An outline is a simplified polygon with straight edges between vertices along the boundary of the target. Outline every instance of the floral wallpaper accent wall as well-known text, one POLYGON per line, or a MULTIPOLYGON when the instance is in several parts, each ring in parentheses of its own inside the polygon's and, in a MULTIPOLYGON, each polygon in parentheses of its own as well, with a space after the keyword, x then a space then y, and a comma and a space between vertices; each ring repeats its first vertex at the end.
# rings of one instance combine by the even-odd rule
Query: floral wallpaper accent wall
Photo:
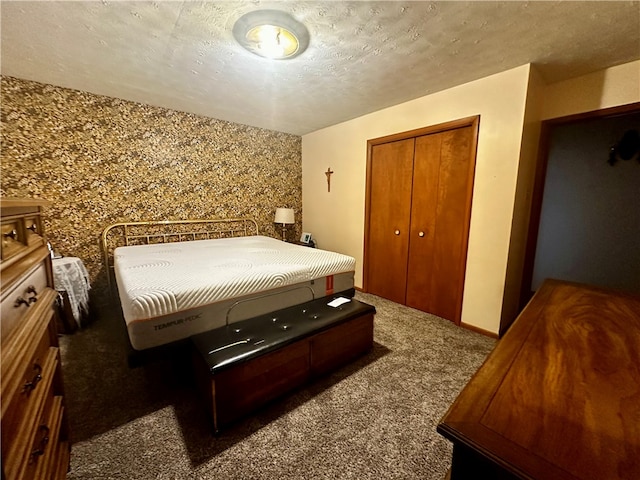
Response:
POLYGON ((296 226, 287 230, 291 241, 301 234, 301 137, 63 88, 2 76, 0 80, 1 195, 11 197, 37 197, 52 201, 45 211, 45 231, 56 251, 62 255, 80 257, 89 271, 95 300, 105 300, 106 274, 101 260, 100 235, 105 226, 120 221, 248 217, 256 219, 261 234, 279 238, 281 231, 273 222, 276 207, 295 208, 296 226))

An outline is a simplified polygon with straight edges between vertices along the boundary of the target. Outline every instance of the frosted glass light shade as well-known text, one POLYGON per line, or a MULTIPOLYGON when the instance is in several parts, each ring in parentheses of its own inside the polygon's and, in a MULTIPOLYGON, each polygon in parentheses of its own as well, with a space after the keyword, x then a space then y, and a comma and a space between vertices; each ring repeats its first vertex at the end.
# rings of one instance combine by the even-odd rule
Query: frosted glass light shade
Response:
POLYGON ((295 223, 294 209, 290 208, 277 208, 276 210, 274 222, 282 224, 291 224, 295 223))
POLYGON ((285 12, 277 10, 255 10, 244 15, 237 20, 233 27, 233 34, 236 40, 242 47, 255 54, 266 58, 279 60, 293 58, 303 52, 309 44, 309 33, 305 26, 285 12))

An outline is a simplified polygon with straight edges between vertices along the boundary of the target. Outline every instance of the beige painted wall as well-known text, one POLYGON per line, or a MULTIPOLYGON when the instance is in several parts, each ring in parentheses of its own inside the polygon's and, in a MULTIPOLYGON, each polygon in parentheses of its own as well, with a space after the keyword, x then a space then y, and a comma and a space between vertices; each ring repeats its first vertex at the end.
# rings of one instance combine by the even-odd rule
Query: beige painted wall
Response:
POLYGON ((304 136, 302 144, 303 166, 303 230, 313 233, 320 247, 353 255, 357 261, 356 286, 362 287, 364 212, 366 173, 366 140, 474 115, 481 115, 473 206, 462 318, 462 322, 497 334, 501 317, 511 316, 517 311, 524 246, 527 231, 532 179, 534 170, 540 121, 553 118, 626 104, 640 102, 640 60, 547 86, 535 71, 527 65, 345 122, 304 136), (332 168, 331 193, 327 192, 325 170, 332 168))
POLYGON ((640 101, 640 60, 632 62, 610 68, 572 79, 547 86, 544 94, 545 98, 541 118, 543 120, 555 118, 628 104, 640 101))
POLYGON ((506 276, 501 321, 504 326, 510 325, 519 312, 521 291, 526 245, 528 236, 532 195, 536 170, 537 156, 541 125, 540 119, 544 96, 545 83, 536 69, 532 67, 530 73, 525 112, 518 172, 516 194, 514 206, 506 276))
POLYGON ((502 306, 520 150, 530 66, 525 65, 514 69, 392 107, 303 136, 302 153, 303 230, 312 233, 318 241, 319 247, 352 255, 357 259, 356 286, 362 287, 364 214, 366 173, 366 140, 475 115, 481 115, 463 307, 462 322, 492 332, 498 331, 502 306), (329 166, 335 172, 331 179, 331 193, 327 192, 326 171, 329 166))

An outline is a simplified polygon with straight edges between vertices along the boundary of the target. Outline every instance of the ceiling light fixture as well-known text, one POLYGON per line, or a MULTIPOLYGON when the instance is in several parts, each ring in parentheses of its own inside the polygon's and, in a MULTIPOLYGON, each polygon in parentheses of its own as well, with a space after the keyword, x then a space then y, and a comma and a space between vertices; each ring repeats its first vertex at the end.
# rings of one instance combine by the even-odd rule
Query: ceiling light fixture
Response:
POLYGON ((302 53, 307 48, 309 41, 309 34, 305 26, 286 13, 278 10, 258 10, 248 13, 239 18, 234 25, 233 34, 238 43, 250 52, 263 57, 273 59, 290 59, 302 53))

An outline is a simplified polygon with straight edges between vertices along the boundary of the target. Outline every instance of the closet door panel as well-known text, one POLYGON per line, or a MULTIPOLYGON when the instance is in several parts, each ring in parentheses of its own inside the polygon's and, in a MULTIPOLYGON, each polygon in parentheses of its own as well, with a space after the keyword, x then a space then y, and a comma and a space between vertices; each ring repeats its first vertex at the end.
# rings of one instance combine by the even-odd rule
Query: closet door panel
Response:
POLYGON ((413 167, 414 139, 407 139, 373 146, 371 155, 370 210, 367 261, 368 269, 367 286, 368 292, 401 303, 405 302, 408 244, 411 204, 411 187, 413 167))
POLYGON ((475 163, 471 149, 473 137, 472 127, 465 127, 442 133, 439 176, 435 216, 435 232, 433 246, 432 278, 429 290, 430 306, 428 311, 443 318, 458 322, 460 318, 468 241, 468 226, 475 163))
POLYGON ((412 198, 411 223, 409 241, 408 270, 407 277, 406 305, 425 311, 430 311, 430 294, 432 273, 434 269, 433 260, 433 247, 435 239, 436 223, 436 206, 438 199, 438 186, 441 144, 443 134, 433 134, 416 138, 412 198))

